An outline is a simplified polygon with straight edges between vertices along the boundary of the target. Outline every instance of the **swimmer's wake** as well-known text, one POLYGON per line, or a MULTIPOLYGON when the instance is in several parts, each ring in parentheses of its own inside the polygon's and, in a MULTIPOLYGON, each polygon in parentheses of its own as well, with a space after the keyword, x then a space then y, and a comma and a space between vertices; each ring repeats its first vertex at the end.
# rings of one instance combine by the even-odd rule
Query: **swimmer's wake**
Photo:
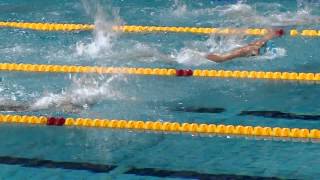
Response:
POLYGON ((67 113, 80 113, 83 109, 84 111, 85 107, 81 105, 70 102, 65 101, 65 102, 59 104, 51 105, 50 107, 46 108, 35 108, 32 104, 25 102, 20 102, 9 100, 10 101, 6 101, 0 104, 0 111, 5 112, 36 112, 45 109, 57 109, 67 113))

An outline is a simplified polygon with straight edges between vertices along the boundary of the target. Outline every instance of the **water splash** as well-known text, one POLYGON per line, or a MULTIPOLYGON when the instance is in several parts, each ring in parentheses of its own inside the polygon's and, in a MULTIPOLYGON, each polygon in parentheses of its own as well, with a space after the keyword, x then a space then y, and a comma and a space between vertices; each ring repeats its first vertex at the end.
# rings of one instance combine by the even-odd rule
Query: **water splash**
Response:
POLYGON ((93 14, 93 10, 96 12, 95 17, 95 23, 94 38, 91 42, 87 43, 83 42, 78 42, 76 45, 76 53, 78 56, 87 55, 91 57, 107 56, 113 53, 112 49, 115 41, 117 40, 119 33, 112 30, 112 27, 118 25, 122 24, 124 22, 120 18, 119 13, 119 9, 113 8, 108 7, 106 11, 100 3, 90 3, 86 0, 82 0, 84 6, 88 14, 93 14))
POLYGON ((35 93, 27 93, 24 87, 23 86, 10 82, 12 83, 1 82, 0 85, 0 95, 1 93, 0 102, 0 111, 10 112, 17 111, 26 111, 28 107, 28 104, 24 102, 28 100, 28 96, 31 97, 35 96, 35 93))
POLYGON ((98 79, 92 77, 86 76, 82 76, 81 78, 73 77, 72 78, 73 83, 67 90, 57 94, 53 93, 47 93, 42 97, 36 100, 31 106, 30 110, 37 110, 53 108, 57 108, 62 109, 66 111, 71 111, 75 110, 77 111, 80 109, 85 109, 98 102, 104 100, 111 100, 124 98, 124 96, 113 88, 113 83, 118 80, 124 78, 120 78, 120 76, 112 76, 107 78, 102 76, 98 79))
POLYGON ((20 44, 16 44, 10 47, 6 47, 2 49, 0 49, 0 53, 5 54, 30 54, 34 53, 34 49, 30 48, 26 46, 24 46, 20 44))
MULTIPOLYGON (((44 95, 42 96, 37 92, 31 93, 27 93, 23 86, 21 86, 14 84, 0 84, 0 92, 1 96, 0 101, 0 111, 10 112, 17 111, 33 111, 48 110, 52 111, 57 110, 70 113, 79 113, 102 101, 109 100, 129 99, 121 93, 117 87, 117 83, 126 82, 126 78, 120 75, 108 76, 109 77, 101 76, 77 76, 75 75, 70 77, 72 82, 70 86, 60 92, 61 93, 44 92, 44 95)), ((130 99, 134 99, 132 96, 130 99)))
MULTIPOLYGON (((2 80, 5 82, 1 82, 0 85, 0 94, 1 96, 0 101, 5 103, 5 101, 15 101, 19 99, 21 99, 26 100, 24 99, 26 95, 27 94, 25 88, 22 86, 14 83, 10 83, 5 80, 2 80)), ((29 94, 29 95, 33 96, 35 94, 29 94)))
MULTIPOLYGON (((247 45, 246 39, 242 37, 236 36, 221 36, 223 37, 216 36, 212 36, 206 41, 196 41, 191 43, 184 48, 176 52, 171 55, 172 60, 180 64, 197 66, 205 64, 215 63, 206 59, 206 55, 210 53, 222 54, 247 45)), ((248 59, 255 60, 266 59, 270 60, 286 56, 286 49, 281 47, 274 47, 266 52, 265 54, 254 57, 248 59)))
POLYGON ((224 53, 236 48, 238 48, 244 45, 244 40, 242 37, 236 36, 211 36, 208 40, 204 41, 195 41, 185 45, 187 46, 185 47, 171 55, 172 59, 181 64, 188 65, 193 65, 197 66, 202 64, 215 63, 206 59, 206 55, 209 53, 224 53))
POLYGON ((235 4, 232 4, 224 6, 218 7, 215 10, 221 11, 218 13, 221 15, 226 15, 231 17, 235 17, 239 16, 241 17, 250 15, 254 10, 250 5, 244 4, 241 1, 235 4))
POLYGON ((235 18, 234 21, 239 21, 243 24, 253 25, 270 26, 281 26, 300 25, 304 25, 318 23, 320 22, 320 17, 312 14, 312 10, 306 6, 300 7, 295 11, 291 11, 287 10, 282 12, 284 8, 283 5, 276 3, 257 3, 254 7, 247 4, 239 3, 238 4, 226 6, 225 9, 222 9, 221 14, 229 18, 235 18), (262 13, 259 12, 264 12, 262 13))
POLYGON ((114 54, 118 60, 122 60, 124 64, 125 63, 129 64, 131 63, 127 61, 128 59, 132 60, 136 62, 137 61, 145 63, 152 63, 157 61, 160 62, 167 62, 167 63, 171 62, 171 58, 169 54, 165 54, 158 49, 161 49, 161 44, 147 43, 149 44, 135 41, 132 42, 127 42, 127 44, 122 47, 118 48, 118 53, 114 54), (129 43, 129 48, 127 48, 129 43))
POLYGON ((179 0, 174 0, 174 3, 170 10, 171 10, 173 16, 177 17, 181 17, 185 15, 187 12, 187 5, 181 1, 179 0))
POLYGON ((264 59, 270 60, 286 56, 287 54, 287 52, 285 48, 278 47, 274 48, 272 50, 268 51, 263 55, 252 58, 255 60, 257 59, 258 60, 266 60, 264 59))
MULTIPOLYGON (((297 10, 291 10, 287 9, 284 5, 277 3, 259 3, 249 4, 244 1, 239 1, 234 4, 228 4, 214 7, 206 8, 199 8, 187 9, 187 6, 183 3, 177 0, 176 0, 173 6, 169 10, 165 10, 162 14, 162 16, 171 16, 177 17, 184 20, 188 19, 188 22, 195 21, 196 24, 209 24, 223 26, 240 26, 244 27, 249 26, 282 26, 303 25, 318 24, 320 21, 320 17, 313 12, 318 10, 320 5, 319 0, 313 1, 307 1, 299 0, 297 3, 297 10)), ((179 19, 175 19, 175 21, 179 21, 179 19)), ((170 18, 168 18, 170 22, 170 18)))
POLYGON ((197 66, 203 64, 208 63, 208 60, 205 59, 205 54, 206 53, 195 50, 187 48, 183 48, 177 53, 178 54, 173 56, 176 61, 177 62, 181 64, 189 65, 193 65, 197 66))

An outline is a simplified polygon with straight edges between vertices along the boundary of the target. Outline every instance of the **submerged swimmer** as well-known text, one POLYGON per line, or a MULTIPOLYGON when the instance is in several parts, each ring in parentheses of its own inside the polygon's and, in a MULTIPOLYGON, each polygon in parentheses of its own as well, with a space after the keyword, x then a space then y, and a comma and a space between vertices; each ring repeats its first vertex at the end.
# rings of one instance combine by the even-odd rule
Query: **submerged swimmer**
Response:
POLYGON ((247 45, 240 48, 235 49, 227 53, 223 54, 208 54, 206 57, 207 59, 218 63, 228 61, 236 58, 243 57, 257 56, 261 55, 267 51, 268 46, 269 46, 268 41, 276 37, 281 37, 284 33, 285 32, 281 29, 277 29, 279 30, 268 30, 268 32, 265 36, 260 39, 250 43, 247 45))
POLYGON ((8 111, 10 112, 15 111, 19 112, 23 111, 27 111, 30 108, 29 105, 21 103, 16 102, 16 101, 7 100, 3 102, 1 102, 0 107, 0 112, 3 111, 8 111))
MULTIPOLYGON (((44 108, 34 107, 34 104, 30 104, 25 102, 18 102, 10 100, 7 100, 0 103, 0 112, 14 112, 37 111, 48 109, 58 109, 64 111, 62 112, 71 113, 79 113, 84 109, 85 109, 84 105, 75 104, 69 101, 64 101, 58 104, 53 104, 46 108, 44 108)), ((93 104, 86 104, 86 106, 90 106, 93 104)))

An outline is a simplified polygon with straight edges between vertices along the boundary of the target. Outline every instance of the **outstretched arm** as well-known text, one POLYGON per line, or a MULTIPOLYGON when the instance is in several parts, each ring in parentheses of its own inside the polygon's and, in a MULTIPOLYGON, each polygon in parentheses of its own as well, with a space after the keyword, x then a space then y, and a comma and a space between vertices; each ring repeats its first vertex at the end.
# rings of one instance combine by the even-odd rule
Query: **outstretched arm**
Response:
POLYGON ((224 62, 239 57, 243 57, 251 55, 258 55, 258 49, 266 43, 267 41, 279 36, 283 35, 284 33, 282 29, 276 30, 274 30, 270 29, 266 35, 260 39, 250 43, 247 45, 237 49, 233 50, 228 53, 222 54, 209 54, 205 57, 209 60, 220 63, 220 62, 224 62))
POLYGON ((245 46, 239 49, 235 49, 235 50, 228 52, 230 53, 220 54, 209 54, 205 57, 209 60, 219 63, 234 59, 235 58, 244 56, 244 49, 248 48, 248 44, 247 46, 245 46))
POLYGON ((268 41, 274 38, 282 35, 283 34, 283 30, 275 30, 269 29, 267 34, 263 37, 260 39, 250 43, 248 45, 262 46, 268 41))

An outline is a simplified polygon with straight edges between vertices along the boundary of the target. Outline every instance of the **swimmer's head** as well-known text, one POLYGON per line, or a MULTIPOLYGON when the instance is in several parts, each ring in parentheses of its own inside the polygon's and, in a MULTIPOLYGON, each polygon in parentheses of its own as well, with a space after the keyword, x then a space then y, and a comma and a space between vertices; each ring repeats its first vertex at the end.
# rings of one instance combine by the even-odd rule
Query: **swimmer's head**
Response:
POLYGON ((285 33, 283 29, 276 29, 275 31, 275 35, 277 35, 279 37, 283 36, 285 33))

